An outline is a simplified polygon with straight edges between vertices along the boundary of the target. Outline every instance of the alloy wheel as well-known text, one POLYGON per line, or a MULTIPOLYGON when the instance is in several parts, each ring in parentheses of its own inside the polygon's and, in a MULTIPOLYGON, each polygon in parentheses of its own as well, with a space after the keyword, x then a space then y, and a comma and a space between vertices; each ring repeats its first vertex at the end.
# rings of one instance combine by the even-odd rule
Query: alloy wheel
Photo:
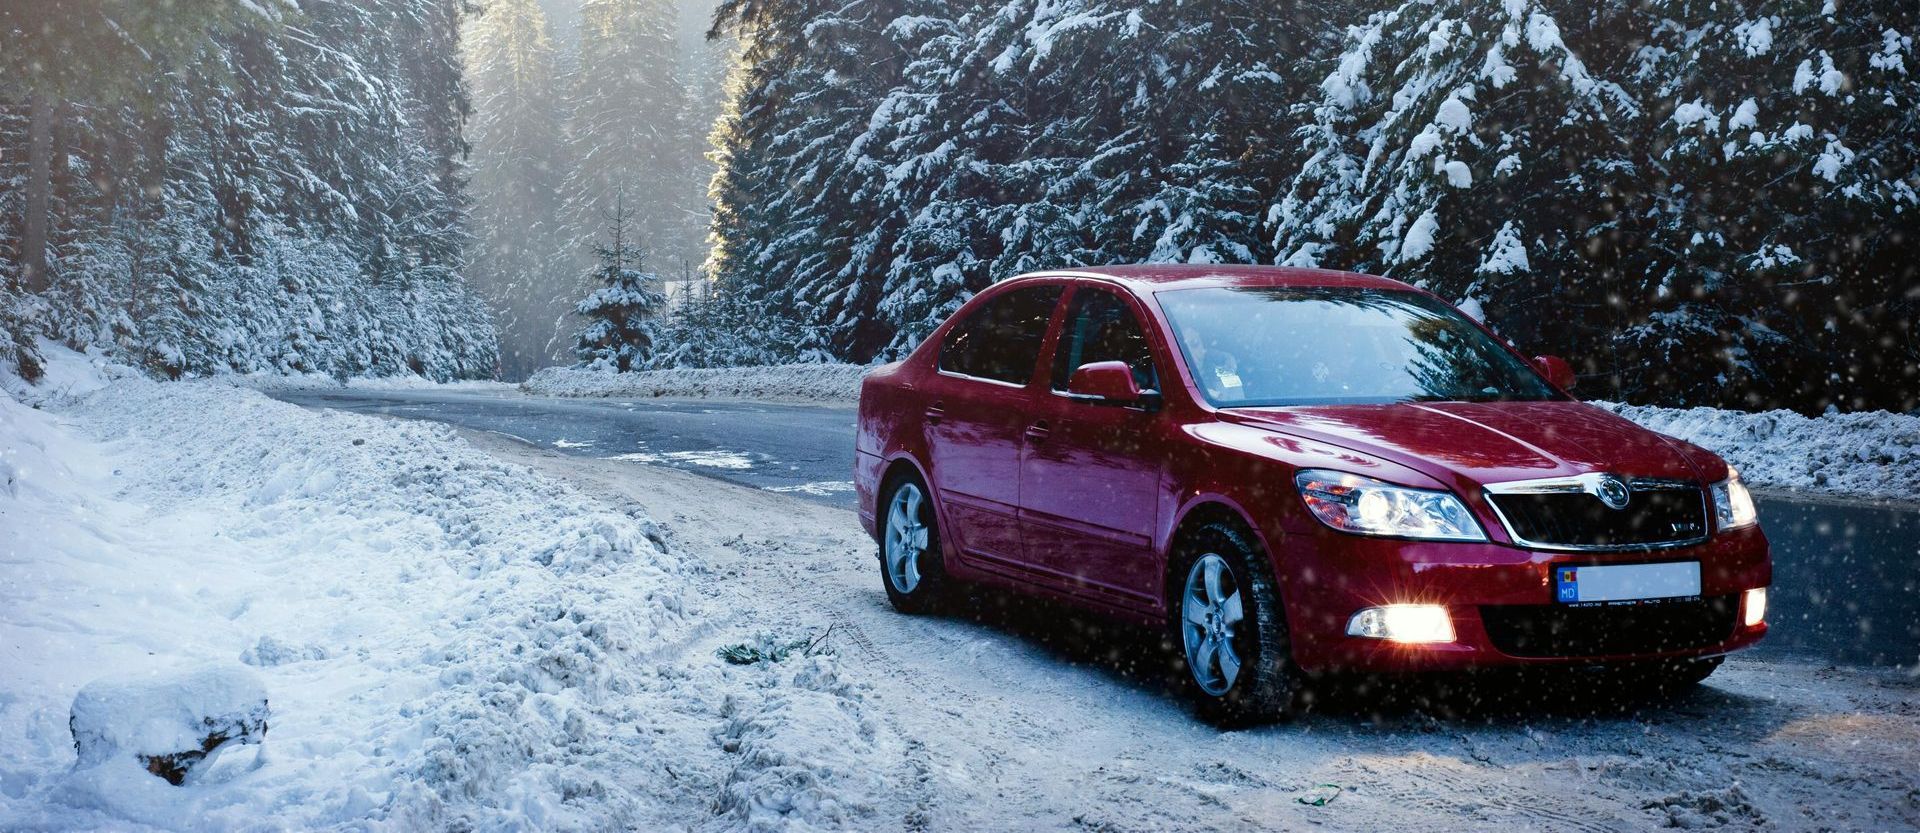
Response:
POLYGON ((910 595, 921 582, 920 558, 926 551, 929 539, 928 528, 921 515, 925 496, 916 484, 909 482, 901 485, 894 493, 888 513, 885 540, 885 563, 888 580, 896 592, 910 595))
POLYGON ((1216 553, 1207 553, 1196 559, 1189 571, 1181 597, 1181 626, 1186 660, 1196 683, 1208 695, 1221 696, 1231 689, 1239 676, 1243 662, 1237 633, 1244 616, 1244 608, 1238 583, 1227 561, 1216 553))

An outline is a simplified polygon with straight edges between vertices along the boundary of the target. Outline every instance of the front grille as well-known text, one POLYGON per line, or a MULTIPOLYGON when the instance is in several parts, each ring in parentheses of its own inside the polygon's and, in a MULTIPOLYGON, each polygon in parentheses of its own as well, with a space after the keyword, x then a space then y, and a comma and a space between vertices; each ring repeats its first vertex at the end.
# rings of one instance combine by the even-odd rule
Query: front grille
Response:
POLYGON ((1700 541, 1706 537, 1707 519, 1702 490, 1691 484, 1649 485, 1635 481, 1627 504, 1618 510, 1608 506, 1597 496, 1586 491, 1491 492, 1487 495, 1519 543, 1549 547, 1592 549, 1624 549, 1682 544, 1700 541))
POLYGON ((1642 654, 1705 648, 1727 641, 1733 634, 1738 606, 1737 594, 1696 599, 1627 605, 1577 607, 1530 605, 1481 606, 1480 612, 1486 631, 1496 650, 1515 657, 1585 657, 1642 654))

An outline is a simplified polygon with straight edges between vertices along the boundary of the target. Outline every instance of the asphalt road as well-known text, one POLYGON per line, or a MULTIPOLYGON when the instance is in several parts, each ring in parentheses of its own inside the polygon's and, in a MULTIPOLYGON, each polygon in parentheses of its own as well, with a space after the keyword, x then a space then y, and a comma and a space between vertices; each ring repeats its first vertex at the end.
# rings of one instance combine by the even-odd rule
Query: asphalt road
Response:
POLYGON ((573 455, 668 466, 770 490, 792 492, 824 503, 851 508, 856 503, 851 480, 855 410, 850 407, 766 404, 709 400, 644 399, 638 400, 529 397, 507 392, 473 391, 294 390, 269 392, 274 397, 297 404, 436 421, 498 433, 573 455))
MULTIPOLYGON (((853 508, 851 461, 855 413, 851 407, 660 399, 633 400, 541 398, 500 391, 444 391, 300 390, 273 393, 277 398, 298 404, 444 422, 494 432, 574 455, 669 466, 768 490, 792 493, 829 505, 853 508)), ((1841 664, 1890 665, 1920 671, 1920 508, 1854 503, 1763 493, 1758 499, 1761 521, 1774 547, 1775 577, 1770 602, 1773 630, 1759 652, 1817 657, 1841 664)))

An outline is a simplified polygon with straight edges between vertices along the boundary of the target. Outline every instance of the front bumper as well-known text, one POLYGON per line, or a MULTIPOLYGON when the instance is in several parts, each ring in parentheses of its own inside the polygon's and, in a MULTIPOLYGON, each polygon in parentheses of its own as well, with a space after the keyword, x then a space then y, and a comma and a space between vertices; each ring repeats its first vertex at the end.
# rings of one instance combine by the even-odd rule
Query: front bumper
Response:
POLYGON ((1597 553, 1536 551, 1495 543, 1442 543, 1369 538, 1326 531, 1306 547, 1297 535, 1290 552, 1277 563, 1297 663, 1304 669, 1394 672, 1528 666, 1561 666, 1717 656, 1749 647, 1764 637, 1768 625, 1744 626, 1740 605, 1745 590, 1771 584, 1771 560, 1765 535, 1755 526, 1720 534, 1698 546, 1654 551, 1597 553), (1609 606, 1568 606, 1554 602, 1552 571, 1555 566, 1696 561, 1702 566, 1700 600, 1609 606), (1456 637, 1454 642, 1412 645, 1347 635, 1347 621, 1360 609, 1389 604, 1439 604, 1447 607, 1456 637))

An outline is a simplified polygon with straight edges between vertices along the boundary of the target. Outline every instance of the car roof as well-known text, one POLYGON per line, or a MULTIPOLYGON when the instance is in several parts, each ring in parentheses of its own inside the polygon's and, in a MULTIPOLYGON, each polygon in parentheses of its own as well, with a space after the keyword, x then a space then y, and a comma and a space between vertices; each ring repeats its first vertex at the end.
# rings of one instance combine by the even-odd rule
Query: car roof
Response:
POLYGON ((1403 282, 1383 277, 1326 269, 1277 266, 1223 264, 1142 264, 1080 267, 1023 274, 1003 283, 1039 278, 1078 277, 1104 279, 1127 287, 1138 293, 1149 294, 1165 290, 1216 287, 1343 287, 1406 290, 1413 288, 1403 282))

